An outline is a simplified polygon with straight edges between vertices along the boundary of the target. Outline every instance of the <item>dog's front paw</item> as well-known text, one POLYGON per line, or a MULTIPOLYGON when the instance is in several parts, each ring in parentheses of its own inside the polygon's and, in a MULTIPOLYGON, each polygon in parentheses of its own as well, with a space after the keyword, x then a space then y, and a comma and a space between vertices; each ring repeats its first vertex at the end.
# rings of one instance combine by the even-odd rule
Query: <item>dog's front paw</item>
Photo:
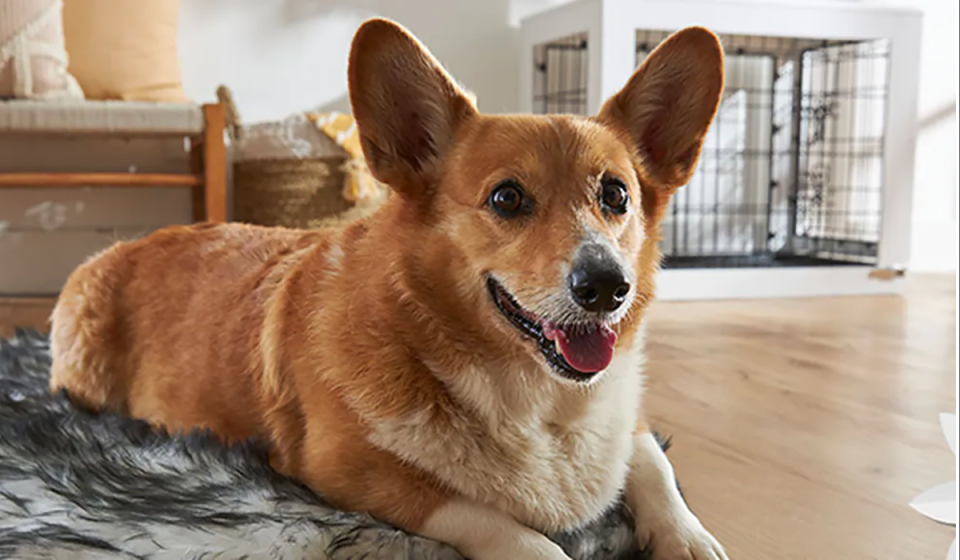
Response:
POLYGON ((705 529, 697 518, 691 515, 685 515, 674 523, 662 525, 658 527, 638 527, 637 534, 641 548, 648 552, 650 560, 729 560, 723 546, 705 529))

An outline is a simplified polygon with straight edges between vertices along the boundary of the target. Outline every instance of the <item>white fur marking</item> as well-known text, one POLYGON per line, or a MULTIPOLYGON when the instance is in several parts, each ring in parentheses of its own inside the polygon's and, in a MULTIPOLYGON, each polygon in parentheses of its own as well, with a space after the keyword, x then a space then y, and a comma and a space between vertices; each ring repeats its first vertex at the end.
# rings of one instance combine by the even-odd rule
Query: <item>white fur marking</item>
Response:
POLYGON ((528 366, 518 366, 516 358, 450 374, 431 363, 437 377, 445 382, 456 405, 428 407, 402 418, 376 423, 370 436, 371 442, 437 476, 462 496, 505 512, 521 522, 544 532, 579 526, 601 514, 621 491, 627 475, 640 394, 640 346, 617 355, 606 372, 591 386, 560 383, 554 376, 531 361, 528 366))
POLYGON ((570 560, 561 548, 542 535, 522 525, 507 515, 492 508, 475 504, 462 500, 453 500, 442 506, 430 516, 420 532, 423 536, 451 544, 463 555, 474 560, 570 560))
POLYGON ((661 447, 652 434, 646 433, 635 436, 634 451, 628 483, 628 502, 636 515, 637 531, 641 546, 652 546, 655 560, 728 560, 723 548, 688 508, 678 490, 673 469, 661 447))

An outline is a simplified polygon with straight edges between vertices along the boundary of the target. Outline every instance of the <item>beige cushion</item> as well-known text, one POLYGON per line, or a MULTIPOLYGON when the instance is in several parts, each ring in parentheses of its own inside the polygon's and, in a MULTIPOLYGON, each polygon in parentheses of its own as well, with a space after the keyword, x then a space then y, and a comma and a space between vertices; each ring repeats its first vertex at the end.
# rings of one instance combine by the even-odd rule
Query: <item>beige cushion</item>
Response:
POLYGON ((61 13, 62 0, 0 0, 0 98, 51 99, 83 99, 83 94, 73 77, 67 71, 67 59, 64 42, 61 13))
POLYGON ((66 0, 63 17, 67 51, 70 57, 69 70, 76 78, 88 99, 103 100, 156 101, 185 102, 177 50, 177 31, 179 0, 66 0))
POLYGON ((30 101, 0 102, 0 133, 15 133, 112 134, 193 136, 205 130, 202 107, 187 103, 170 103, 103 101, 89 101, 54 103, 30 101))

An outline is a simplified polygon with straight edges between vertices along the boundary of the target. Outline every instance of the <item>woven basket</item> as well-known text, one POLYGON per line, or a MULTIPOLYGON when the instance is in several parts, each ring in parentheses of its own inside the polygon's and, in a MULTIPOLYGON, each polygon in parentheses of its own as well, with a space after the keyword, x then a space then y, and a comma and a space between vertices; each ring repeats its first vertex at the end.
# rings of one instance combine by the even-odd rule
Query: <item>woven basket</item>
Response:
POLYGON ((347 153, 323 133, 304 115, 296 115, 282 121, 243 126, 229 90, 221 85, 216 94, 226 109, 228 133, 234 147, 234 220, 241 222, 269 226, 282 226, 294 228, 314 228, 342 224, 370 213, 380 205, 381 200, 366 200, 354 201, 344 196, 349 158, 347 153))
POLYGON ((300 160, 290 159, 260 160, 236 162, 234 166, 234 217, 238 221, 263 225, 302 228, 320 227, 326 218, 348 211, 353 205, 341 196, 346 174, 340 169, 346 158, 331 157, 325 159, 313 158, 300 160))

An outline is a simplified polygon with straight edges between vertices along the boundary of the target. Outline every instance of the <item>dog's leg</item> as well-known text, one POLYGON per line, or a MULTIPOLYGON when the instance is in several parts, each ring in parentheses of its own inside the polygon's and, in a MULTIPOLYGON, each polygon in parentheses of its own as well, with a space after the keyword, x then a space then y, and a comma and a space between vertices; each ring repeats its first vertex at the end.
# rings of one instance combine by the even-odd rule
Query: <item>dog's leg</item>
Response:
POLYGON ((729 560, 724 549, 686 505, 678 489, 672 466, 652 433, 643 430, 635 435, 634 449, 627 486, 627 501, 635 516, 639 545, 651 551, 653 560, 729 560))
POLYGON ((424 536, 451 544, 463 555, 472 560, 570 560, 560 547, 543 535, 523 525, 505 513, 492 508, 460 499, 454 499, 446 503, 433 512, 419 532, 424 536))

